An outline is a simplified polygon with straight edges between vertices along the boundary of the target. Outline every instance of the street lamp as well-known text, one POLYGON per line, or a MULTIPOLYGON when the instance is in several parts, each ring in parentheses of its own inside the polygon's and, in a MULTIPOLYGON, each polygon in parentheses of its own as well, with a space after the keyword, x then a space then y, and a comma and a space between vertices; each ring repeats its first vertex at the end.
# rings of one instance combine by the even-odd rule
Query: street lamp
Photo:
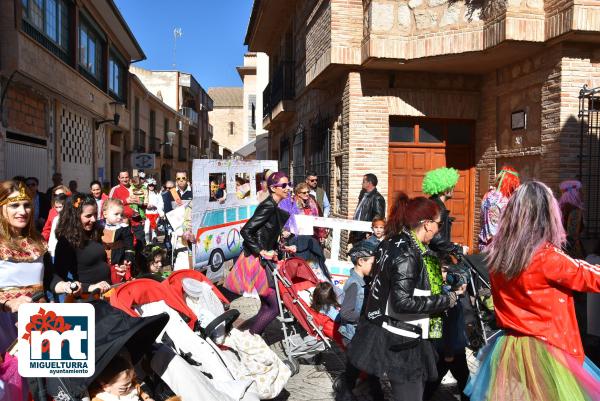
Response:
POLYGON ((107 123, 112 123, 116 126, 118 126, 120 119, 120 115, 117 111, 117 106, 122 104, 118 101, 114 101, 109 104, 114 106, 114 111, 113 118, 111 119, 107 119, 95 122, 95 129, 98 130, 102 124, 107 123))
POLYGON ((160 144, 160 146, 167 145, 172 145, 176 134, 175 132, 170 131, 166 133, 167 138, 165 142, 160 144))

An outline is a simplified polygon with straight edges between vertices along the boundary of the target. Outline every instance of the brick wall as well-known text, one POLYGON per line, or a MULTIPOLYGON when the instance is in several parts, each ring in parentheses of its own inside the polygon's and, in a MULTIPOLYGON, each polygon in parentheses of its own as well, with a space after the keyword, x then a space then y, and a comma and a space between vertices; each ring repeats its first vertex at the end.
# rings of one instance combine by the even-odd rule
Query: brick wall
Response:
POLYGON ((12 83, 7 90, 5 102, 5 106, 7 110, 7 117, 9 129, 17 131, 18 133, 27 134, 42 138, 47 138, 47 128, 46 99, 33 91, 24 86, 12 83))

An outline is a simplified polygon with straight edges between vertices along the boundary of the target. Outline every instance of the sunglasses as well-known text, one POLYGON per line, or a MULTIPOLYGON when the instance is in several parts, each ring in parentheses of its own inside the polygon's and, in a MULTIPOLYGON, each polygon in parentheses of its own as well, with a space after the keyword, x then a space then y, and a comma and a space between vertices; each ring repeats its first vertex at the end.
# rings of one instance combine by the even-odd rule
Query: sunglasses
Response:
POLYGON ((169 190, 173 189, 175 187, 169 186, 167 186, 166 189, 169 190))
POLYGON ((284 189, 288 188, 288 187, 292 188, 293 186, 293 184, 291 183, 283 183, 279 184, 274 184, 270 186, 274 187, 278 187, 284 189))
POLYGON ((303 192, 299 192, 299 194, 304 194, 302 195, 306 194, 310 194, 309 193, 308 191, 301 191, 303 192))
POLYGON ((187 179, 187 177, 178 177, 177 176, 176 181, 186 181, 187 179))
POLYGON ((316 182, 319 180, 315 178, 316 179, 310 179, 307 181, 312 182, 316 182))

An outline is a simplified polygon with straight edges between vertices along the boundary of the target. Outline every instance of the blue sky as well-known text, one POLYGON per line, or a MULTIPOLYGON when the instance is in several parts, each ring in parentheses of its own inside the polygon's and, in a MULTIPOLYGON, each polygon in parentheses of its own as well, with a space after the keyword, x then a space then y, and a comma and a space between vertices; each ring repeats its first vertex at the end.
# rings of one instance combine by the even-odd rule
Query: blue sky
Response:
POLYGON ((193 74, 197 81, 206 89, 217 86, 241 86, 241 81, 235 67, 243 64, 243 56, 247 49, 243 43, 249 19, 253 0, 115 0, 117 5, 148 59, 136 64, 140 67, 161 70, 172 69, 174 37, 173 32, 175 27, 180 27, 184 34, 177 40, 176 51, 176 68, 193 74))

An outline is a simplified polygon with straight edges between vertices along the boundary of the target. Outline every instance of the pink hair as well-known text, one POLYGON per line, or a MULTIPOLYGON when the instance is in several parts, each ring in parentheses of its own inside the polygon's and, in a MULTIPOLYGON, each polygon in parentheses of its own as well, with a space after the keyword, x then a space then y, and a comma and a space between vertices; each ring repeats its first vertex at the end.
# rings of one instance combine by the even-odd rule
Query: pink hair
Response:
POLYGON ((515 278, 527 268, 533 256, 540 247, 548 243, 560 248, 565 244, 566 236, 561 219, 561 214, 559 206, 550 189, 543 183, 536 181, 531 181, 519 186, 509 201, 501 216, 497 233, 490 244, 487 259, 491 272, 504 274, 508 279, 515 278))
POLYGON ((581 182, 577 180, 568 180, 561 182, 559 187, 562 193, 559 203, 561 210, 565 205, 569 204, 576 207, 576 208, 583 209, 584 204, 582 199, 580 190, 582 186, 581 182))

